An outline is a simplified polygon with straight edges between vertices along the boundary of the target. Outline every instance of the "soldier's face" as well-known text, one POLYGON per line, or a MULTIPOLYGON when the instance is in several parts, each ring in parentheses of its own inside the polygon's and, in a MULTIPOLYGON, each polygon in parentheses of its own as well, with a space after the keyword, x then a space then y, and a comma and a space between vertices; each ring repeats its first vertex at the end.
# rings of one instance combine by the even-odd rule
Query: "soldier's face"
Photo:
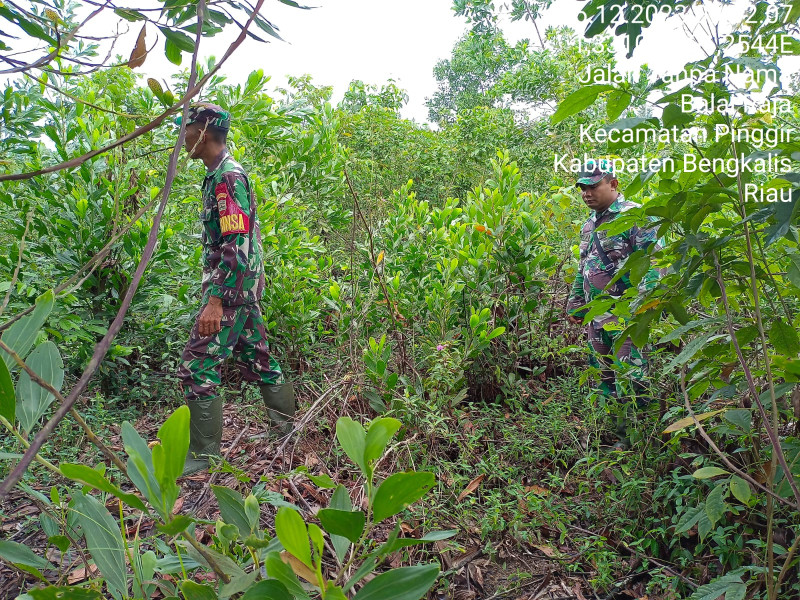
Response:
POLYGON ((592 185, 579 184, 582 194, 582 199, 589 208, 596 211, 602 211, 609 207, 617 197, 618 179, 603 179, 597 183, 592 185))
POLYGON ((195 159, 201 156, 205 141, 205 138, 202 126, 198 123, 192 123, 186 127, 184 146, 189 157, 195 159))

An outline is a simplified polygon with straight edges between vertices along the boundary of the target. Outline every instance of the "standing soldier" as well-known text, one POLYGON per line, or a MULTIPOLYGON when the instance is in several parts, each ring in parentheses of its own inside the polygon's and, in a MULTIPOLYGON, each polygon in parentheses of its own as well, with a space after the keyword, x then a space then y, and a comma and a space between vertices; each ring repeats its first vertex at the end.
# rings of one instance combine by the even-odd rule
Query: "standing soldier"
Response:
MULTIPOLYGON (((627 273, 616 282, 608 286, 620 264, 635 251, 645 249, 654 243, 660 246, 655 229, 634 226, 615 235, 609 235, 607 231, 595 231, 601 225, 612 222, 624 212, 640 205, 625 199, 618 189, 618 183, 609 160, 588 161, 575 184, 581 189, 583 201, 593 212, 582 228, 581 236, 579 265, 567 306, 569 321, 581 324, 587 311, 582 307, 603 293, 617 298, 632 286, 627 273)), ((607 398, 614 397, 621 401, 632 394, 641 409, 645 402, 644 393, 648 363, 646 355, 627 338, 615 353, 614 348, 622 329, 616 316, 606 312, 593 318, 588 325, 588 340, 590 348, 590 364, 601 371, 599 393, 607 398), (621 363, 626 368, 622 378, 611 369, 612 362, 621 363)), ((613 449, 624 450, 629 446, 626 418, 619 418, 617 425, 618 440, 613 449)), ((639 285, 640 296, 655 286, 660 276, 658 269, 650 268, 639 285)))
POLYGON ((186 127, 185 148, 190 158, 202 160, 207 169, 202 188, 202 206, 201 210, 203 258, 202 307, 191 330, 178 372, 190 411, 190 445, 184 475, 208 468, 208 455, 219 455, 223 424, 222 400, 217 394, 222 364, 228 357, 234 356, 244 380, 259 384, 271 424, 288 434, 289 420, 296 412, 292 383, 285 383, 279 363, 270 355, 260 305, 265 285, 261 240, 255 196, 247 174, 227 151, 226 140, 230 125, 230 114, 219 106, 207 103, 190 106, 186 127))

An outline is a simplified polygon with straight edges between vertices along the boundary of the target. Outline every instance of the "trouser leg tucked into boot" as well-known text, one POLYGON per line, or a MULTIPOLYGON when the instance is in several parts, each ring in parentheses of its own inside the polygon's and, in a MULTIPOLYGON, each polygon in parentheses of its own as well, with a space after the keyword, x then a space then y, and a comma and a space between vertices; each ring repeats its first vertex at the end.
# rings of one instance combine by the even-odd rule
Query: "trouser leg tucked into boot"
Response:
POLYGON ((194 400, 187 403, 190 409, 190 444, 183 473, 185 475, 208 469, 209 465, 208 455, 219 456, 223 423, 222 398, 215 397, 207 400, 194 400))
POLYGON ((267 411, 269 428, 277 431, 279 435, 283 436, 291 432, 292 428, 291 421, 295 414, 296 410, 294 391, 292 383, 280 383, 282 384, 261 385, 260 389, 267 411))

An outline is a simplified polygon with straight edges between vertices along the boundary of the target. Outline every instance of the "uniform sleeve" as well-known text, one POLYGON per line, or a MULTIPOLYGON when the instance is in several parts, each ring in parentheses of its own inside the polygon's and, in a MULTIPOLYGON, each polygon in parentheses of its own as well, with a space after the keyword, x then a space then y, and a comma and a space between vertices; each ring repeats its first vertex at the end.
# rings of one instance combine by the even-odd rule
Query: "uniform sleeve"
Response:
MULTIPOLYGON (((657 251, 664 247, 663 241, 657 238, 657 232, 655 228, 642 228, 636 227, 631 239, 632 251, 643 250, 647 250, 650 246, 655 245, 653 251, 657 251)), ((641 296, 655 288, 659 280, 663 274, 662 270, 652 267, 644 276, 638 286, 639 295, 641 296)))
POLYGON ((222 237, 220 262, 212 274, 209 289, 210 295, 220 297, 225 305, 234 302, 241 295, 244 280, 248 265, 250 218, 250 200, 244 175, 234 172, 227 172, 222 175, 222 181, 216 185, 214 192, 220 216, 220 226, 222 237))

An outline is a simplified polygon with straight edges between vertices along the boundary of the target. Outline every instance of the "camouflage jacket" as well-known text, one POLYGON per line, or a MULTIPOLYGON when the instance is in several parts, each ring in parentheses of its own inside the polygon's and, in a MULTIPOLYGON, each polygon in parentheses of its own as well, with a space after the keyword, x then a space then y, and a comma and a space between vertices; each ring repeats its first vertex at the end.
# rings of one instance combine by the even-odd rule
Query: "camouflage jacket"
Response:
MULTIPOLYGON (((655 243, 658 249, 664 245, 657 238, 656 230, 652 228, 641 228, 636 225, 616 235, 609 235, 607 230, 597 231, 597 237, 612 264, 606 266, 592 240, 592 230, 612 221, 624 212, 641 205, 625 199, 620 193, 611 206, 599 215, 594 212, 582 227, 578 269, 568 301, 567 312, 579 317, 587 313, 580 308, 602 293, 609 293, 603 291, 621 263, 635 251, 646 248, 655 243)), ((639 286, 639 293, 643 294, 655 286, 660 276, 660 270, 651 268, 643 278, 639 286)), ((597 328, 616 320, 616 317, 607 312, 594 318, 593 323, 597 328)), ((618 280, 621 288, 626 289, 632 286, 627 272, 618 280)))
POLYGON ((262 298, 265 283, 260 231, 257 218, 257 206, 250 182, 242 167, 225 150, 217 167, 207 172, 202 189, 202 207, 200 218, 202 222, 203 268, 202 290, 203 304, 207 304, 211 295, 221 297, 223 306, 234 306, 257 302, 262 298))

